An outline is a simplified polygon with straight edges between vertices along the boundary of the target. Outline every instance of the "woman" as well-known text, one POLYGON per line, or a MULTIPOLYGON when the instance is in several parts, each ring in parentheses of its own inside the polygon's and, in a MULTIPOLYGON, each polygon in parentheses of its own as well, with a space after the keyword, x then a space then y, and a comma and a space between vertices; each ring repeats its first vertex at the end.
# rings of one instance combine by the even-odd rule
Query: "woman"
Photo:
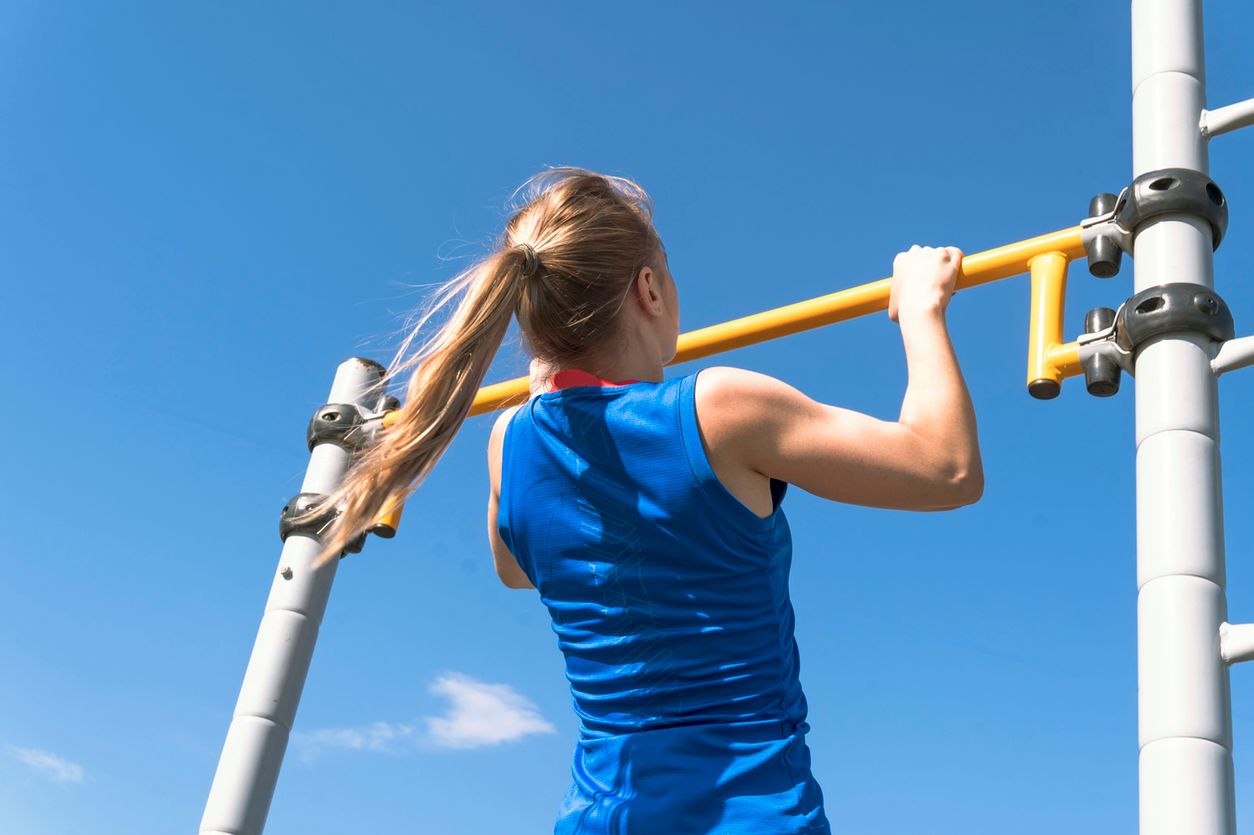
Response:
POLYGON ((388 496, 409 491, 428 473, 459 428, 514 315, 532 355, 532 397, 498 417, 489 442, 489 537, 498 576, 510 588, 536 588, 551 614, 580 723, 571 787, 559 809, 556 833, 830 833, 805 740, 808 725, 788 590, 791 538, 780 504, 788 484, 832 500, 890 508, 941 511, 977 501, 983 488, 974 413, 946 330, 945 312, 962 260, 959 250, 915 247, 895 258, 889 316, 901 326, 910 379, 898 421, 889 422, 818 402, 767 375, 721 366, 665 381, 662 368, 674 357, 679 329, 678 295, 644 190, 629 180, 561 167, 532 178, 526 202, 510 219, 497 249, 450 284, 437 300, 436 309, 460 298, 451 317, 414 357, 396 364, 391 376, 413 369, 401 418, 360 459, 336 497, 344 510, 325 540, 330 554, 368 524, 388 496))

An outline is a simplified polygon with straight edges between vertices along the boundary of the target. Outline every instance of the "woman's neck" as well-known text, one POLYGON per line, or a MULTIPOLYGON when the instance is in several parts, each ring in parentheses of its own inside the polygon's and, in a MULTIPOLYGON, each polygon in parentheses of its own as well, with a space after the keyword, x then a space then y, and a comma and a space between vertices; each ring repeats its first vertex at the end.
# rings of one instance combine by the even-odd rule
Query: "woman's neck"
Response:
POLYGON ((656 348, 637 339, 632 339, 615 346, 614 352, 602 352, 560 361, 552 365, 552 371, 565 370, 581 370, 610 381, 630 380, 659 382, 663 381, 663 363, 656 348))

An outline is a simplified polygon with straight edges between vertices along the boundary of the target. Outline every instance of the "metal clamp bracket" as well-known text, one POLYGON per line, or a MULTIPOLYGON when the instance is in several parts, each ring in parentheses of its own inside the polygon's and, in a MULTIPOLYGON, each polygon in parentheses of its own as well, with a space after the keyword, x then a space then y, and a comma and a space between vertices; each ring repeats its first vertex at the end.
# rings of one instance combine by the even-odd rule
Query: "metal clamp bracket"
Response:
MULTIPOLYGON (((396 412, 400 405, 398 399, 390 395, 384 395, 378 400, 377 411, 352 403, 326 403, 316 409, 309 422, 306 435, 307 445, 311 452, 320 443, 330 443, 340 447, 352 455, 364 448, 396 412)), ((280 536, 285 541, 290 534, 297 533, 317 537, 336 516, 339 509, 324 508, 322 512, 296 521, 325 500, 326 495, 315 493, 300 493, 288 502, 280 514, 280 536)), ((368 531, 384 538, 394 537, 403 507, 403 501, 393 501, 388 503, 368 531)), ((365 532, 349 542, 341 555, 360 552, 364 546, 365 532)))
POLYGON ((363 447, 370 437, 370 433, 366 430, 367 423, 375 416, 355 404, 327 403, 317 408, 309 422, 306 435, 307 443, 310 452, 319 443, 327 442, 332 443, 350 452, 354 452, 363 447))
MULTIPOLYGON (((316 539, 330 522, 338 515, 338 508, 323 507, 321 511, 312 515, 305 515, 326 501, 327 496, 321 493, 301 492, 287 502, 280 513, 279 530, 281 540, 285 542, 290 535, 295 534, 308 536, 316 539)), ((341 555, 360 552, 364 544, 365 534, 363 533, 348 543, 341 555)))
POLYGON ((306 436, 308 448, 311 452, 318 443, 329 442, 341 447, 350 453, 358 451, 370 441, 386 414, 399 408, 399 401, 396 397, 384 394, 379 400, 374 411, 358 404, 326 403, 316 409, 308 424, 306 436))
MULTIPOLYGON (((1116 311, 1106 308, 1093 308, 1085 317, 1085 332, 1077 340, 1077 352, 1084 371, 1089 392, 1097 396, 1110 396, 1118 391, 1121 371, 1135 374, 1135 353, 1148 340, 1168 333, 1192 333, 1205 336, 1217 344, 1230 343, 1234 333, 1233 318, 1225 302, 1215 291, 1190 283, 1172 283, 1149 288, 1131 297, 1116 311)), ((1227 370, 1216 367, 1215 374, 1227 370)), ((1239 360, 1230 360, 1235 368, 1239 360)), ((1230 353, 1240 354, 1239 347, 1230 353)))
POLYGON ((1116 197, 1108 193, 1095 196, 1089 206, 1090 217, 1081 222, 1091 273, 1098 277, 1111 277, 1119 272, 1121 251, 1133 254, 1133 240, 1139 228, 1153 219, 1170 214, 1190 215, 1205 220, 1211 227, 1213 248, 1217 249, 1225 234, 1228 223, 1228 204, 1222 191, 1212 179, 1201 172, 1185 168, 1165 168, 1145 173, 1138 177, 1116 197))
POLYGON ((300 534, 315 537, 333 520, 337 513, 334 508, 323 508, 321 513, 311 516, 304 516, 327 498, 325 494, 319 493, 304 492, 296 495, 286 503, 280 514, 279 529, 281 540, 285 541, 292 534, 300 534))
POLYGON ((1193 283, 1171 283, 1148 288, 1129 298, 1119 310, 1115 323, 1115 340, 1122 349, 1134 353, 1146 340, 1168 333, 1190 332, 1205 336, 1214 341, 1220 342, 1232 339, 1235 334, 1233 317, 1226 303, 1215 291, 1193 283))

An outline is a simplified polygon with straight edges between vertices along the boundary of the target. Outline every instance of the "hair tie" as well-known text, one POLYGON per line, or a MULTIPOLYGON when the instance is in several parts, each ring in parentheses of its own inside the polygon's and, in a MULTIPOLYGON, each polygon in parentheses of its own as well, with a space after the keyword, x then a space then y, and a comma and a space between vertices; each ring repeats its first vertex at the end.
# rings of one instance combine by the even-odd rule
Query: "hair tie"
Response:
POLYGON ((522 251, 524 256, 523 277, 527 277, 536 273, 540 269, 539 255, 531 245, 526 243, 517 244, 515 248, 522 251))

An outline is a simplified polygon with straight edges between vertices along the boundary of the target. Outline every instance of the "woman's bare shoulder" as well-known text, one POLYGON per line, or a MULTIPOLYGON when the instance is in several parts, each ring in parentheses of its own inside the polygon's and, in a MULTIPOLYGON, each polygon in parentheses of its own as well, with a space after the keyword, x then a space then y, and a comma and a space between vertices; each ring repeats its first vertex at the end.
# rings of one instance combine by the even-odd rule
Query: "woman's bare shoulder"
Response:
POLYGON ((730 366, 711 366, 700 370, 697 378, 698 390, 703 389, 708 392, 712 390, 746 393, 787 384, 769 375, 754 371, 730 366))
POLYGON ((497 416, 493 425, 492 434, 499 436, 503 435, 505 428, 513 416, 524 404, 520 403, 503 409, 497 416))
POLYGON ((713 366, 699 371, 694 388, 694 401, 702 436, 710 447, 758 447, 765 441, 764 434, 773 434, 783 413, 795 412, 808 398, 790 385, 767 374, 728 366, 713 366))
POLYGON ((696 379, 694 397, 702 428, 709 426, 717 429, 753 431, 778 408, 788 406, 791 402, 809 399, 794 387, 772 376, 758 372, 729 366, 711 366, 700 371, 696 379))
POLYGON ((494 494, 499 492, 501 465, 501 455, 505 430, 511 418, 523 404, 519 404, 504 410, 497 416, 490 434, 487 453, 492 490, 494 494))

